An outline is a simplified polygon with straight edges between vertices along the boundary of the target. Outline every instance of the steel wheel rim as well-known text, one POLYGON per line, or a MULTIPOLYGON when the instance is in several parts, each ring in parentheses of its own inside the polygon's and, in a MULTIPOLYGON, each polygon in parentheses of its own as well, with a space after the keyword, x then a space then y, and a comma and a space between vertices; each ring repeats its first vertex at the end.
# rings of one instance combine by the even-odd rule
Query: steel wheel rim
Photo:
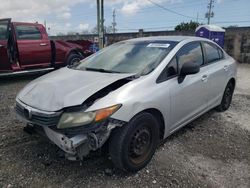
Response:
POLYGON ((148 157, 153 146, 152 139, 152 133, 149 127, 145 125, 140 128, 136 130, 132 136, 131 140, 129 144, 129 160, 135 164, 140 164, 144 162, 148 157))

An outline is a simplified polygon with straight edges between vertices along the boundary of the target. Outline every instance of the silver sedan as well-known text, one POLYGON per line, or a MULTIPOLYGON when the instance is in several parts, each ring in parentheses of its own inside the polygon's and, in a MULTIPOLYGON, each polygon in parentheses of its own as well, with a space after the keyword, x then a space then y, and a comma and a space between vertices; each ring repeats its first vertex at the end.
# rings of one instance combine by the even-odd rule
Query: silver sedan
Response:
POLYGON ((81 159, 93 151, 103 148, 108 148, 109 154, 115 166, 126 171, 137 171, 146 166, 151 159, 159 142, 190 122, 211 109, 215 108, 219 111, 224 111, 229 108, 232 98, 236 81, 236 65, 235 60, 216 44, 209 40, 195 37, 175 36, 169 37, 151 37, 128 40, 114 44, 83 60, 79 64, 69 67, 63 68, 43 76, 29 83, 16 97, 16 112, 28 125, 24 128, 28 132, 37 132, 43 134, 64 151, 67 157, 72 160, 81 159))

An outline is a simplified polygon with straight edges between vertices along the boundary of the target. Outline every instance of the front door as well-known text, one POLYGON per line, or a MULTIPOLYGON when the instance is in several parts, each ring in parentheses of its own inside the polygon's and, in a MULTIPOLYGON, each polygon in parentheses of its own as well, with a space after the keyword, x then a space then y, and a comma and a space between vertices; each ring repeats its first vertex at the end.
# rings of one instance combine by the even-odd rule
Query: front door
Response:
POLYGON ((11 19, 1 19, 0 22, 0 71, 10 71, 11 69, 11 67, 8 56, 8 43, 9 33, 10 23, 11 19))
POLYGON ((19 63, 22 69, 23 68, 27 68, 32 67, 36 68, 49 67, 51 64, 51 50, 50 41, 43 26, 39 24, 33 25, 35 24, 26 24, 18 23, 14 25, 15 29, 17 42, 17 45, 19 53, 19 63))
MULTIPOLYGON (((187 75, 181 84, 177 82, 177 77, 173 79, 169 80, 171 110, 170 119, 170 131, 173 131, 203 112, 207 109, 207 92, 208 88, 207 79, 207 69, 201 68, 199 72, 195 74, 191 75, 187 75)), ((179 72, 184 63, 191 62, 197 63, 201 66, 204 61, 204 59, 200 42, 192 42, 183 46, 177 54, 176 56, 179 72)))

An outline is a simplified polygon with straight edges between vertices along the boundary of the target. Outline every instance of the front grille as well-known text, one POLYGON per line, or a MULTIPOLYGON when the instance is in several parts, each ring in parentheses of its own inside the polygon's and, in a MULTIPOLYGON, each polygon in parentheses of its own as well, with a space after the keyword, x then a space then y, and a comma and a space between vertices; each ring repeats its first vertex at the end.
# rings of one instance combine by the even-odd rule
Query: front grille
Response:
POLYGON ((60 115, 55 115, 49 116, 46 114, 39 113, 39 115, 37 112, 35 113, 31 111, 31 115, 30 116, 24 112, 28 109, 26 109, 19 104, 17 103, 15 108, 18 115, 19 115, 23 118, 29 122, 31 122, 33 124, 44 126, 54 126, 58 124, 60 117, 60 115))

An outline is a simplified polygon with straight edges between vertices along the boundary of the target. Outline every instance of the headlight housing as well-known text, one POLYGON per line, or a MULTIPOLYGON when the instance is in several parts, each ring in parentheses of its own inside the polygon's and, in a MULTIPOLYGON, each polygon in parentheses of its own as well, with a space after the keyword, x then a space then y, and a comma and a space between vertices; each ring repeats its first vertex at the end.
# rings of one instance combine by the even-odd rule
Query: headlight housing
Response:
POLYGON ((58 129, 61 129, 75 127, 81 126, 89 124, 93 122, 98 122, 107 118, 117 111, 121 106, 120 104, 94 111, 88 112, 81 111, 79 112, 65 112, 61 117, 57 126, 58 129))

